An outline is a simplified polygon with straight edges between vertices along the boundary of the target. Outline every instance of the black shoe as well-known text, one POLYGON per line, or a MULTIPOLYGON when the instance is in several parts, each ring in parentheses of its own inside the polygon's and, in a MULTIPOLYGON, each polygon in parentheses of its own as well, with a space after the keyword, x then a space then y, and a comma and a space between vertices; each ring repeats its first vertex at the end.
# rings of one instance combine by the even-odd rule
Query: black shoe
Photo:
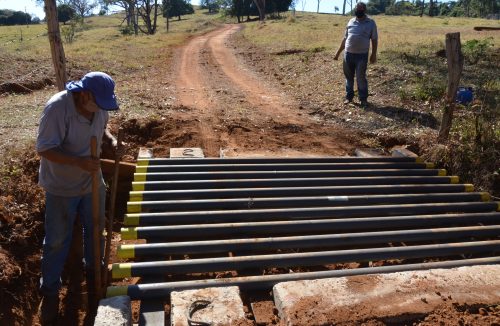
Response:
POLYGON ((360 103, 361 108, 367 108, 369 105, 369 103, 365 100, 361 100, 360 103))
POLYGON ((40 311, 41 326, 48 326, 56 324, 59 312, 59 298, 56 294, 55 296, 43 296, 40 311))

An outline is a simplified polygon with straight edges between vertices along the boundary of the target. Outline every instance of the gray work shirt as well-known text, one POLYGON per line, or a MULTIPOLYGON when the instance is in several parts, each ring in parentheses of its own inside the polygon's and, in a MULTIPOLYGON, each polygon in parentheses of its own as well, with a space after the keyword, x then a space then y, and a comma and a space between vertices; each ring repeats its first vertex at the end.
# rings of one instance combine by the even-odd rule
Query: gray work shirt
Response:
MULTIPOLYGON (((95 113, 91 121, 79 114, 75 107, 72 93, 68 91, 61 91, 53 96, 47 103, 40 120, 36 148, 37 152, 43 152, 50 149, 57 149, 67 155, 79 157, 89 157, 91 136, 96 136, 98 153, 100 153, 103 134, 109 118, 108 112, 103 110, 95 113)), ((39 183, 47 192, 59 196, 71 197, 87 194, 92 191, 92 174, 72 165, 56 163, 42 157, 40 162, 39 183)), ((100 173, 101 187, 104 183, 101 171, 100 173)))
POLYGON ((355 18, 352 18, 347 25, 345 35, 346 40, 345 47, 345 51, 351 53, 368 53, 370 45, 370 40, 377 40, 378 38, 377 27, 374 20, 366 16, 363 20, 359 20, 355 18))

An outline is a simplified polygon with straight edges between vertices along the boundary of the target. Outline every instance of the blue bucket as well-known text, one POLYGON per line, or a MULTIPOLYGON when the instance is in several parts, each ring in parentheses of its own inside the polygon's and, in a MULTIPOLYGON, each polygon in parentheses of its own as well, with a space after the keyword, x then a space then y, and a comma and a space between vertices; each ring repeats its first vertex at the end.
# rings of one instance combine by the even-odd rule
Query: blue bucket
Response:
POLYGON ((459 87, 456 94, 456 99, 455 99, 457 103, 465 105, 471 103, 473 100, 473 91, 471 87, 459 87))

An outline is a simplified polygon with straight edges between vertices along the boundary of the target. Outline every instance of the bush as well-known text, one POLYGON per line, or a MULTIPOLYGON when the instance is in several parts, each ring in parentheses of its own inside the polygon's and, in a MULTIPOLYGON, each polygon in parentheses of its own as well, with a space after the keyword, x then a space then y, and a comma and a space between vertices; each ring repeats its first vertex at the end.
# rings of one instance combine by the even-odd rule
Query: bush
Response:
POLYGON ((481 40, 473 39, 465 42, 462 46, 462 51, 464 56, 468 63, 473 64, 477 64, 480 60, 488 57, 489 48, 493 47, 492 37, 481 40))

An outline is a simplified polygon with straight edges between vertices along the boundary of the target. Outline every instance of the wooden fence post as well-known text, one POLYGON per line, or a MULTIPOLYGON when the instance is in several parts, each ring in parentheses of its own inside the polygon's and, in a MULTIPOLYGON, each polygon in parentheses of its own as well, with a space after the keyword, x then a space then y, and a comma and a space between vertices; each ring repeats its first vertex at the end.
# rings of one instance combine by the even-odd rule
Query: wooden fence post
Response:
POLYGON ((56 77, 56 84, 59 90, 60 91, 64 90, 67 79, 67 76, 65 66, 66 63, 64 51, 59 28, 59 24, 57 16, 57 9, 55 0, 44 0, 45 4, 45 8, 47 24, 48 28, 48 35, 51 49, 52 57, 53 64, 56 77))
POLYGON ((443 143, 448 140, 450 130, 452 125, 453 113, 455 106, 455 101, 456 93, 458 88, 463 67, 463 56, 461 50, 460 33, 446 33, 446 52, 448 68, 448 81, 446 99, 445 107, 443 113, 440 130, 439 131, 438 142, 443 143))

